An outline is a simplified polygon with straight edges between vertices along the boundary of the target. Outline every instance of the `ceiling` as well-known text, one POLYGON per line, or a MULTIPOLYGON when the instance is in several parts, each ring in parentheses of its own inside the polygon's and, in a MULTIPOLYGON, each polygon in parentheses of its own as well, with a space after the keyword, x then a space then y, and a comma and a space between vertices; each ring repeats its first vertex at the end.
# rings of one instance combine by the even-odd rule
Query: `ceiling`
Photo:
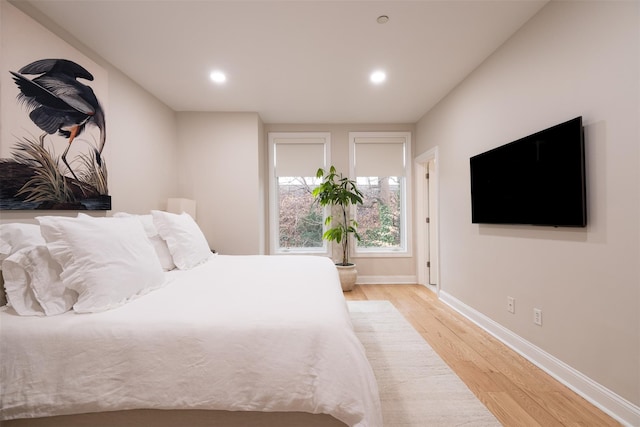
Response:
POLYGON ((414 123, 458 84, 546 4, 548 0, 314 1, 120 0, 13 0, 17 6, 36 9, 176 111, 207 111, 258 112, 265 123, 414 123), (378 85, 371 84, 368 75, 378 68, 387 73, 386 81, 378 85), (227 82, 219 85, 208 79, 213 69, 225 71, 227 82), (381 14, 390 18, 384 25, 376 22, 381 14))

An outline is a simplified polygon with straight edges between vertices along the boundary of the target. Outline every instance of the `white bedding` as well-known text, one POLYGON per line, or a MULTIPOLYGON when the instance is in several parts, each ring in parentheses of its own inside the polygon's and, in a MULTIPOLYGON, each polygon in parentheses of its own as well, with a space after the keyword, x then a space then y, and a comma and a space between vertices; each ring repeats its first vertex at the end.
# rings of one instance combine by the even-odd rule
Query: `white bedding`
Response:
POLYGON ((328 414, 350 426, 382 426, 376 381, 362 346, 353 331, 335 267, 329 259, 320 257, 230 256, 218 255, 192 270, 167 272, 168 284, 113 310, 90 314, 67 313, 50 317, 27 317, 15 315, 9 307, 0 312, 0 420, 141 408, 158 409, 205 409, 255 411, 297 411, 328 414))

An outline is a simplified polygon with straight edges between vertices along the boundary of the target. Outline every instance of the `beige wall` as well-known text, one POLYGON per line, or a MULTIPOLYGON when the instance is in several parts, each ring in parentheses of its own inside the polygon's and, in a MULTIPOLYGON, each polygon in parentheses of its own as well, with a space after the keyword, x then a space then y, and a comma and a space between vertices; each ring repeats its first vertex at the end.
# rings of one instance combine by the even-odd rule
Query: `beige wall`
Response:
MULTIPOLYGON (((411 132, 413 142, 415 131, 415 125, 411 124, 265 124, 265 134, 272 132, 331 132, 331 144, 330 151, 331 155, 330 164, 334 165, 338 171, 349 172, 349 132, 388 131, 406 131, 411 132)), ((412 255, 407 257, 395 257, 391 258, 377 257, 376 258, 353 255, 351 257, 357 265, 358 275, 358 283, 378 282, 401 283, 415 283, 416 273, 415 249, 412 247, 412 255)), ((333 253, 336 261, 340 251, 335 247, 333 253)))
POLYGON ((176 116, 174 112, 120 73, 113 72, 110 76, 110 97, 113 107, 109 114, 110 131, 108 135, 111 148, 109 155, 109 181, 112 198, 112 212, 124 211, 134 213, 146 213, 153 209, 165 209, 167 198, 177 194, 178 184, 176 116))
POLYGON ((265 213, 264 198, 264 177, 265 158, 264 140, 261 135, 262 123, 257 113, 215 113, 179 112, 178 117, 180 186, 179 195, 197 200, 197 221, 208 240, 211 247, 224 254, 264 254, 264 217, 265 213))
POLYGON ((440 194, 441 289, 632 403, 640 405, 640 169, 639 2, 550 2, 545 8, 417 124, 416 156, 437 145, 439 150, 440 194), (584 229, 471 224, 470 211, 469 157, 582 114, 585 127, 589 225, 584 229), (533 325, 533 307, 543 309, 543 327, 533 325), (509 314, 506 309, 507 295, 516 298, 516 314, 509 314))

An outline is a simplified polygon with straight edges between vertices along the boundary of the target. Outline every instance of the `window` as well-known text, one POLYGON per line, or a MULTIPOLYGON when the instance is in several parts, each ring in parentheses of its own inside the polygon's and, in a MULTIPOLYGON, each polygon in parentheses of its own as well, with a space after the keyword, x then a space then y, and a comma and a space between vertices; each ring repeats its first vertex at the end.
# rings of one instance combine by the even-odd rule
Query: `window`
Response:
POLYGON ((410 251, 408 227, 410 219, 408 202, 410 169, 410 132, 351 132, 349 136, 350 144, 351 176, 355 177, 358 187, 363 193, 363 204, 356 207, 355 214, 361 241, 356 243, 355 253, 370 256, 377 254, 408 256, 410 251))
POLYGON ((269 133, 270 185, 270 241, 271 253, 305 253, 328 254, 328 248, 326 242, 322 240, 324 211, 313 199, 312 190, 321 182, 315 176, 318 168, 326 168, 329 153, 330 133, 292 133, 269 133))

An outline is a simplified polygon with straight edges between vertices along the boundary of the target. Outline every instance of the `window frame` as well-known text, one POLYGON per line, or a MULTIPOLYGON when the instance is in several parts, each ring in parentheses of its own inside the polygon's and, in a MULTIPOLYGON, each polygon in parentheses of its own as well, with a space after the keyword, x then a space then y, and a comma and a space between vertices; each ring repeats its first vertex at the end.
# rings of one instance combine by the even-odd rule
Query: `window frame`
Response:
MULTIPOLYGON (((405 131, 375 131, 373 132, 349 132, 349 175, 352 179, 357 180, 355 163, 357 140, 359 138, 379 138, 381 143, 394 143, 390 141, 384 141, 385 138, 403 139, 400 143, 404 145, 404 179, 401 184, 401 222, 400 237, 402 245, 398 248, 371 248, 359 247, 354 239, 352 239, 351 246, 352 258, 369 258, 382 257, 386 258, 395 257, 412 257, 412 204, 411 197, 412 193, 411 148, 411 132, 405 131)), ((357 222, 356 206, 351 206, 351 215, 357 222)))
MULTIPOLYGON (((283 248, 279 246, 280 239, 279 194, 279 187, 278 178, 276 175, 276 144, 282 143, 287 144, 282 140, 291 139, 291 143, 299 144, 308 138, 310 143, 317 143, 317 139, 323 139, 324 151, 323 165, 317 166, 326 169, 330 158, 331 136, 331 132, 268 132, 269 181, 269 246, 270 254, 307 255, 331 256, 332 252, 331 247, 326 240, 322 240, 323 247, 303 248, 283 248)), ((324 224, 324 220, 328 214, 326 206, 323 210, 323 234, 326 228, 324 224)))

